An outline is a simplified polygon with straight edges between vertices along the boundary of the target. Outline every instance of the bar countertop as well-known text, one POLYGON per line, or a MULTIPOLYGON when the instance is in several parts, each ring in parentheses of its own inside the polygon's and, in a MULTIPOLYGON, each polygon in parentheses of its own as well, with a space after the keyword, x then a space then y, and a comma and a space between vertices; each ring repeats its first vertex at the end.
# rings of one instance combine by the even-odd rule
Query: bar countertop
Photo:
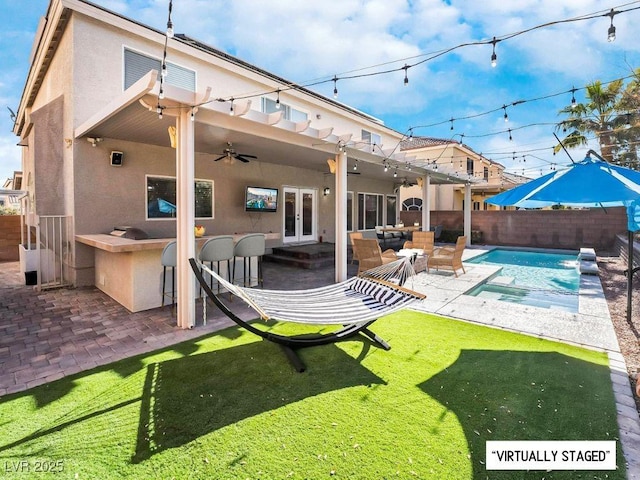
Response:
MULTIPOLYGON (((152 238, 140 240, 136 240, 107 234, 88 234, 86 235, 76 235, 75 240, 79 242, 108 252, 115 253, 133 252, 147 250, 162 249, 171 241, 176 238, 152 238)), ((266 240, 275 240, 280 238, 280 234, 272 233, 265 233, 266 240)), ((203 242, 210 238, 214 238, 215 236, 205 236, 196 238, 196 242, 203 242)), ((233 236, 235 241, 247 234, 234 234, 233 236)))

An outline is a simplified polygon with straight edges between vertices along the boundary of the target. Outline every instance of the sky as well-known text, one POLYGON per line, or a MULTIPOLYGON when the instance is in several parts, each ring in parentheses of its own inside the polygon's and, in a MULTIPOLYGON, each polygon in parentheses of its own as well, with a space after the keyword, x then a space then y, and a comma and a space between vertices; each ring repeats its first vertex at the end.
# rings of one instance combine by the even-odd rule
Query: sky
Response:
MULTIPOLYGON (((533 178, 549 172, 553 166, 571 163, 564 153, 553 155, 555 124, 565 118, 558 111, 570 104, 572 87, 578 102, 585 101, 584 87, 597 80, 605 82, 631 75, 640 65, 640 37, 636 34, 640 17, 640 1, 580 0, 351 0, 173 0, 172 21, 176 30, 303 86, 321 80, 325 82, 310 88, 332 98, 335 78, 339 101, 381 119, 386 125, 402 133, 464 141, 470 148, 505 166, 507 171, 533 178), (593 14, 605 15, 594 19, 557 23, 506 39, 511 34, 547 24, 593 14), (607 42, 611 8, 621 12, 612 17, 616 32, 615 42, 607 42), (499 40, 495 45, 496 67, 491 66, 492 44, 493 37, 499 40), (405 85, 403 65, 409 65, 405 85), (344 77, 371 74, 351 79, 344 77)), ((0 0, 6 22, 0 41, 0 183, 21 169, 20 152, 8 108, 16 112, 29 68, 29 58, 39 18, 46 13, 48 0, 0 0)), ((157 29, 166 29, 169 0, 92 0, 99 5, 157 29)), ((596 143, 570 152, 574 159, 582 159, 588 147, 599 151, 596 143)))

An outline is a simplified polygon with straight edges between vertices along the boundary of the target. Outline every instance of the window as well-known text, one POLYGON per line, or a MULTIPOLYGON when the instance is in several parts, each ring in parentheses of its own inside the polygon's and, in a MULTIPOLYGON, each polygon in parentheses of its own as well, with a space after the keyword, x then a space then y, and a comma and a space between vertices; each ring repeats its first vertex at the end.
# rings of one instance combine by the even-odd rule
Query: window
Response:
MULTIPOLYGON (((162 63, 160 59, 154 58, 125 48, 124 53, 124 90, 128 88, 145 75, 151 70, 156 69, 159 76, 162 63)), ((167 62, 167 75, 164 81, 168 84, 180 87, 190 91, 196 91, 195 71, 167 62)))
POLYGON ((394 195, 386 195, 386 224, 394 225, 399 222, 397 222, 397 197, 394 195))
POLYGON ((380 135, 373 133, 363 129, 361 132, 362 134, 362 141, 371 145, 375 144, 376 145, 381 146, 381 139, 380 135))
POLYGON ((383 209, 384 195, 378 194, 358 193, 358 230, 374 229, 377 225, 383 225, 383 209))
POLYGON ((411 197, 402 202, 402 210, 405 211, 421 211, 423 202, 421 198, 413 197, 411 197))
POLYGON ((474 201, 473 204, 473 210, 475 211, 479 211, 480 209, 480 202, 476 201, 474 201))
POLYGON ((267 114, 274 113, 280 111, 284 111, 283 118, 289 120, 296 123, 308 120, 308 116, 307 114, 292 107, 284 103, 280 102, 280 107, 278 110, 277 106, 276 101, 262 96, 262 112, 267 114))
POLYGON ((473 159, 469 158, 467 158, 467 173, 470 175, 474 175, 474 163, 473 159))
MULTIPOLYGON (((146 176, 146 191, 147 219, 154 219, 175 218, 176 214, 176 177, 146 176)), ((195 218, 209 219, 214 218, 213 211, 213 180, 201 180, 195 179, 195 218)))
POLYGON ((354 208, 353 201, 353 192, 348 190, 347 195, 347 205, 346 209, 347 223, 347 231, 352 231, 354 230, 353 225, 353 212, 354 208))
POLYGON ((487 181, 489 180, 489 168, 485 166, 484 169, 484 180, 487 181))

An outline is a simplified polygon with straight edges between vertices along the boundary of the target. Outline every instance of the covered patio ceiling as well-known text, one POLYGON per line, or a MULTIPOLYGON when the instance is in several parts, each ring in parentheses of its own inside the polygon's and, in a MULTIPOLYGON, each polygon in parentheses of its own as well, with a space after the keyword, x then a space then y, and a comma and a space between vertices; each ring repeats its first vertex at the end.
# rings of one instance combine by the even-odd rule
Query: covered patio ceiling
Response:
POLYGON ((191 108, 185 105, 202 105, 194 109, 195 149, 197 159, 210 157, 212 161, 222 155, 230 142, 236 152, 258 156, 257 161, 278 165, 294 166, 329 173, 327 160, 335 158, 339 145, 344 145, 348 155, 350 173, 354 162, 358 161, 358 173, 364 178, 391 181, 399 184, 404 180, 414 183, 418 177, 431 176, 431 184, 450 184, 477 183, 478 179, 469 179, 453 171, 431 170, 426 163, 404 153, 392 153, 393 146, 387 150, 385 145, 371 153, 371 146, 354 142, 349 134, 334 133, 332 128, 317 130, 311 127, 309 122, 295 123, 282 119, 279 114, 266 114, 250 109, 250 102, 236 103, 232 115, 230 102, 209 101, 208 92, 199 99, 194 94, 175 87, 165 86, 166 97, 162 102, 164 107, 161 119, 155 107, 158 103, 156 74, 153 70, 112 102, 101 109, 75 131, 75 138, 89 137, 106 138, 167 147, 171 146, 168 128, 175 125, 179 109, 191 108), (391 167, 386 173, 382 165, 385 158, 391 167), (397 178, 393 178, 393 172, 397 167, 397 178))

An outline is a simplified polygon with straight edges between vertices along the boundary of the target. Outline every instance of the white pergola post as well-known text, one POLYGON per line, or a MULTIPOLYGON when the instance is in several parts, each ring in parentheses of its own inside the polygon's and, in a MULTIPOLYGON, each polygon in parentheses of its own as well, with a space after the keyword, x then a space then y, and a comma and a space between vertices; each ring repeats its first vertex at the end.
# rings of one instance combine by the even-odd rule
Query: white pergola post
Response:
POLYGON ((177 216, 176 220, 177 240, 177 325, 182 328, 192 328, 195 324, 195 286, 193 274, 188 260, 195 256, 195 234, 194 230, 195 208, 195 200, 194 183, 195 179, 194 128, 194 123, 191 119, 191 112, 186 109, 181 109, 177 122, 176 177, 176 204, 177 216))
POLYGON ((335 176, 335 281, 340 282, 347 279, 347 152, 339 152, 335 158, 336 165, 335 176))
POLYGON ((466 245, 469 246, 471 245, 471 187, 471 183, 466 183, 464 189, 464 209, 463 213, 464 223, 464 234, 466 237, 466 245))
POLYGON ((430 231, 430 212, 431 208, 430 195, 430 175, 426 175, 423 181, 422 188, 423 205, 422 206, 422 219, 423 231, 430 231))

